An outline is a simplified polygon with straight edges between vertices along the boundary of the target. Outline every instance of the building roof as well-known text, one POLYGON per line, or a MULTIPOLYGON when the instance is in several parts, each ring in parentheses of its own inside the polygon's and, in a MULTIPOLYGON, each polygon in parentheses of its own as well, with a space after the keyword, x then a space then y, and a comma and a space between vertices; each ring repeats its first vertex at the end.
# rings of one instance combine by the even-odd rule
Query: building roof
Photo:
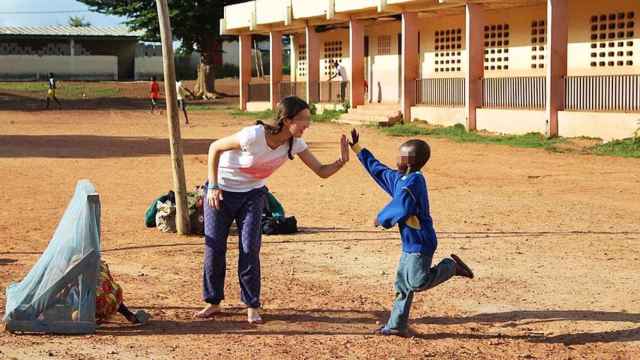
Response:
POLYGON ((142 36, 144 32, 138 31, 130 31, 127 26, 120 26, 98 27, 91 26, 87 27, 74 27, 66 25, 57 25, 53 26, 0 26, 0 36, 4 35, 19 36, 74 36, 81 37, 85 36, 90 37, 128 37, 137 38, 142 36))

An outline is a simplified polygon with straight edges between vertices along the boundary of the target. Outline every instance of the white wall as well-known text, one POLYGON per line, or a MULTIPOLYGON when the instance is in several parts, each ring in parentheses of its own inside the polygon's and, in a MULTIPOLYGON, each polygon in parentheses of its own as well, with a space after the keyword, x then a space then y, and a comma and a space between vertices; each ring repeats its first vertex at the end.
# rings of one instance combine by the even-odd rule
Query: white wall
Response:
POLYGON ((477 129, 500 133, 521 135, 532 132, 545 134, 547 130, 546 115, 544 111, 501 109, 477 109, 477 129))
POLYGON ((102 79, 117 80, 118 76, 118 58, 114 56, 48 56, 25 55, 2 55, 0 58, 0 78, 10 79, 45 78, 50 71, 61 77, 73 76, 86 79, 102 79))

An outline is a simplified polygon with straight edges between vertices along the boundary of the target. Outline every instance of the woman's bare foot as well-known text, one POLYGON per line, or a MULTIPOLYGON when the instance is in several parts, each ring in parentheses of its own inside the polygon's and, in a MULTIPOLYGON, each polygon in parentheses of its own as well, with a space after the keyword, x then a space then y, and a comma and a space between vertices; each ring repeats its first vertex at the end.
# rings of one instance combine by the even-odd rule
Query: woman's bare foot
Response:
POLYGON ((261 324, 264 322, 263 321, 259 313, 259 308, 248 308, 247 313, 248 318, 248 322, 251 324, 261 324))
POLYGON ((213 317, 216 314, 220 313, 220 305, 216 304, 208 304, 205 308, 194 314, 194 317, 197 318, 204 319, 213 317))

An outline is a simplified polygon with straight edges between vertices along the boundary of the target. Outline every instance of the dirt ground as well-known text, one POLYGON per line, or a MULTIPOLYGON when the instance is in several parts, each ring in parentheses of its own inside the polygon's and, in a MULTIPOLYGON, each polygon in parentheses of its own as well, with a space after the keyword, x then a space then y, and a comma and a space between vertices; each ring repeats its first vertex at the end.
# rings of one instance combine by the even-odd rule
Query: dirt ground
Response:
MULTIPOLYGON (((0 92, 0 254, 0 307, 4 311, 6 285, 24 277, 46 246, 72 194, 77 180, 88 178, 96 185, 102 200, 102 251, 131 308, 146 308, 154 318, 147 326, 130 326, 118 317, 91 336, 41 336, 0 333, 0 359, 64 358, 73 359, 340 358, 533 359, 635 359, 640 355, 640 264, 640 164, 639 160, 558 153, 493 145, 463 144, 431 138, 432 158, 426 169, 432 213, 440 243, 434 261, 455 252, 468 262, 478 277, 472 281, 457 278, 415 297, 410 320, 416 335, 409 339, 372 336, 371 331, 386 320, 393 298, 393 280, 401 246, 397 229, 381 231, 371 225, 375 215, 388 199, 354 160, 333 177, 322 181, 297 160, 289 162, 269 179, 269 185, 289 214, 297 216, 302 232, 289 236, 264 236, 262 250, 262 295, 265 325, 249 325, 240 303, 237 276, 237 235, 229 238, 225 313, 211 320, 193 320, 191 315, 201 307, 202 237, 161 233, 143 226, 143 213, 152 200, 172 187, 166 118, 135 107, 146 107, 145 91, 138 89, 138 99, 93 99, 91 104, 68 101, 63 110, 39 111, 38 99, 0 92)), ((211 141, 251 123, 254 119, 230 116, 227 109, 237 98, 219 100, 219 110, 192 112, 192 127, 182 128, 188 188, 201 183, 206 178, 206 152, 211 141)), ((325 162, 337 158, 339 136, 350 128, 334 124, 314 124, 304 136, 315 155, 325 162)), ((383 161, 393 163, 398 144, 405 139, 384 136, 374 128, 361 128, 361 141, 383 161)))

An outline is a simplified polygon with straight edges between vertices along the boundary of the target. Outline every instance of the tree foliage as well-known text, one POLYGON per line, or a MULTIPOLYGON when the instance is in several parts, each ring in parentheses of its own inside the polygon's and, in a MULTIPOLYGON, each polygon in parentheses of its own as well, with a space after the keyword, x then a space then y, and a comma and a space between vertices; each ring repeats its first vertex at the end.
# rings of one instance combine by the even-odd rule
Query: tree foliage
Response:
POLYGON ((70 16, 68 20, 68 22, 69 26, 76 27, 87 27, 91 26, 91 24, 88 20, 87 22, 84 17, 76 16, 70 16))

